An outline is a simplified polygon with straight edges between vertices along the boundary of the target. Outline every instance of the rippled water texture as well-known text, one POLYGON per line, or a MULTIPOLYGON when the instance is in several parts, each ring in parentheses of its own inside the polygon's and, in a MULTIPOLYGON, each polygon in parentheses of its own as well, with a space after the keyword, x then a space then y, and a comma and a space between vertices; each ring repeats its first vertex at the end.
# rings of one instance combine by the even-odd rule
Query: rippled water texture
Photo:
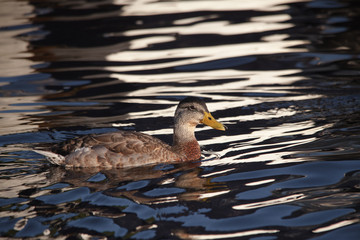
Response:
POLYGON ((224 0, 162 1, 158 0, 50 1, 28 1, 0 0, 0 152, 0 236, 5 237, 67 238, 188 239, 359 239, 360 233, 360 57, 359 2, 355 0, 224 0), (32 148, 51 144, 85 134, 107 132, 119 129, 146 132, 171 144, 172 119, 176 104, 186 96, 204 97, 213 116, 229 127, 225 133, 202 126, 197 127, 196 135, 203 148, 203 156, 200 162, 175 165, 146 166, 139 168, 101 171, 96 169, 70 170, 50 166, 44 157, 32 152, 32 148))

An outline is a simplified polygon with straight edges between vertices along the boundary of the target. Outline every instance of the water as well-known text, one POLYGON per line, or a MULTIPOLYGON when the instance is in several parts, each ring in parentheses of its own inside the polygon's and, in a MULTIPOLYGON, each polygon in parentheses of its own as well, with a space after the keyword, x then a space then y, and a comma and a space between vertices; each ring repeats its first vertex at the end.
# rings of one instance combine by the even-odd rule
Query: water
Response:
POLYGON ((24 1, 1 0, 0 29, 0 92, 0 165, 0 233, 2 237, 70 238, 188 239, 358 239, 360 235, 360 123, 360 98, 359 89, 360 57, 358 21, 360 8, 357 1, 329 0, 175 1, 24 1), (35 146, 50 145, 80 135, 113 131, 120 129, 146 132, 171 144, 172 119, 176 104, 185 96, 203 97, 214 116, 229 127, 225 133, 199 125, 196 135, 204 150, 201 162, 152 166, 129 169, 100 171, 95 169, 67 170, 49 165, 43 157, 31 151, 35 146))

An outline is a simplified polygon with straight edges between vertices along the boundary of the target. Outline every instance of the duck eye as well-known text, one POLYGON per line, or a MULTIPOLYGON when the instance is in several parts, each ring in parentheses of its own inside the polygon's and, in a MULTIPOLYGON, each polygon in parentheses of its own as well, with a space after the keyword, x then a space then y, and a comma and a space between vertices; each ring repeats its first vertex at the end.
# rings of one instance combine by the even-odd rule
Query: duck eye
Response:
POLYGON ((195 110, 195 107, 194 106, 193 106, 186 107, 190 110, 195 110))

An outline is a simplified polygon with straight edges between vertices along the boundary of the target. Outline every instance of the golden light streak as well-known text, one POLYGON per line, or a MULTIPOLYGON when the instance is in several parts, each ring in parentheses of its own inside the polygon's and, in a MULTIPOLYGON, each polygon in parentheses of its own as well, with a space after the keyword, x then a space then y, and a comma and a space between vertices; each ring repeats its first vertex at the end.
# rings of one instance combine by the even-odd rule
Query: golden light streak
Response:
POLYGON ((292 195, 287 196, 280 198, 274 199, 260 202, 256 202, 248 204, 240 204, 242 205, 233 206, 232 208, 236 210, 244 210, 260 208, 268 206, 278 205, 281 204, 292 202, 302 199, 306 197, 304 194, 294 194, 292 195))

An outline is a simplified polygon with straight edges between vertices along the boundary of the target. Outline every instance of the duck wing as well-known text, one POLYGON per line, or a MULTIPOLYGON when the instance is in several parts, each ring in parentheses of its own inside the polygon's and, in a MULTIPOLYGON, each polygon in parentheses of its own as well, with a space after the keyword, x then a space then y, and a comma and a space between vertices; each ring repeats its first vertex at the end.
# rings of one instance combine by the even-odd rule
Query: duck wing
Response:
POLYGON ((171 147, 157 138, 142 133, 123 131, 119 131, 117 132, 94 135, 89 135, 70 140, 57 146, 59 148, 53 152, 66 156, 65 157, 65 161, 61 165, 72 167, 95 167, 116 168, 140 166, 150 164, 154 164, 164 162, 168 162, 181 161, 181 157, 175 153, 171 151, 171 147))

